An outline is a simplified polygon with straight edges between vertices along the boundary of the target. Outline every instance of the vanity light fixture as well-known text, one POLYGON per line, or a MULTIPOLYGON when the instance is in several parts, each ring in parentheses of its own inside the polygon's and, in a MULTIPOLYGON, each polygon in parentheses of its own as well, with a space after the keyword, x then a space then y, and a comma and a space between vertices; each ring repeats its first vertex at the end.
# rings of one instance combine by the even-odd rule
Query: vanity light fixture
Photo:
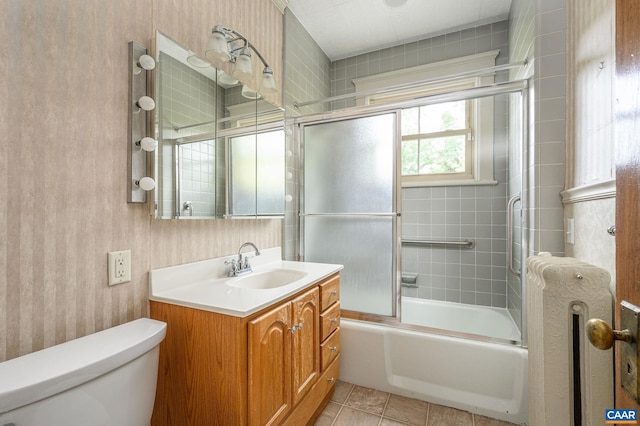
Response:
POLYGON ((127 201, 131 203, 145 203, 147 199, 147 192, 155 188, 154 178, 148 177, 147 162, 148 153, 157 150, 157 142, 154 138, 147 136, 151 132, 150 117, 150 112, 156 108, 155 100, 148 96, 147 72, 155 69, 156 63, 154 59, 148 55, 145 47, 132 41, 129 45, 129 78, 129 136, 128 140, 127 201))
POLYGON ((264 66, 262 74, 262 78, 260 91, 264 94, 268 94, 275 93, 277 90, 272 70, 262 55, 252 43, 243 35, 234 29, 221 25, 215 25, 212 30, 210 38, 207 44, 205 55, 210 61, 232 62, 235 65, 231 75, 239 79, 248 78, 253 75, 253 66, 251 56, 251 50, 256 54, 264 66))

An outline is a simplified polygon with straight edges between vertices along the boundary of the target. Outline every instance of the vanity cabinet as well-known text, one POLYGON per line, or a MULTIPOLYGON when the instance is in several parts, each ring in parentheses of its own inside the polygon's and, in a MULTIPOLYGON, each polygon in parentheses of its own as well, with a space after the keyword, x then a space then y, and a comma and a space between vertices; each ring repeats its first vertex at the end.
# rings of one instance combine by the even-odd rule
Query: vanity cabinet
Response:
POLYGON ((249 351, 248 358, 249 402, 249 425, 279 424, 289 413, 291 409, 310 389, 317 379, 320 371, 318 338, 319 334, 319 289, 315 287, 290 302, 279 306, 249 322, 248 327, 249 351))
POLYGON ((167 334, 160 346, 159 371, 152 425, 303 425, 312 422, 330 401, 339 372, 339 275, 335 274, 280 302, 244 318, 150 300, 151 318, 167 322, 167 334))

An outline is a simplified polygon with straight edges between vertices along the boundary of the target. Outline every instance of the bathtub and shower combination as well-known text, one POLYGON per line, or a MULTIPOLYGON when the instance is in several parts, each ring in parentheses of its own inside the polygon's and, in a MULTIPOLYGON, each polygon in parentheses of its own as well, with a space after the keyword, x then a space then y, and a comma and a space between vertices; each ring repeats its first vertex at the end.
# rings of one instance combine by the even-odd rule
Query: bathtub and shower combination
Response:
POLYGON ((341 379, 351 383, 464 410, 518 424, 526 424, 528 416, 526 327, 524 270, 519 266, 527 251, 525 226, 526 210, 517 196, 527 185, 522 150, 526 143, 526 81, 494 85, 481 93, 465 90, 421 98, 422 106, 464 100, 478 105, 502 105, 507 114, 497 114, 492 127, 497 129, 493 144, 495 181, 475 186, 404 188, 400 183, 399 136, 404 108, 414 108, 417 103, 358 108, 295 118, 291 132, 294 150, 299 150, 300 163, 292 165, 300 170, 299 208, 292 216, 299 233, 296 255, 306 261, 345 264, 341 277, 341 379), (403 287, 401 277, 406 272, 420 276, 413 288, 403 287), (452 237, 456 241, 471 236, 473 244, 461 246, 441 244, 452 237), (423 243, 420 247, 406 248, 402 240, 423 243), (451 224, 451 220, 460 217, 468 223, 451 224), (521 211, 513 210, 517 202, 521 211), (434 223, 419 222, 426 218, 434 223), (468 271, 478 271, 477 277, 468 271))
POLYGON ((422 321, 423 329, 386 325, 342 318, 341 323, 341 380, 400 395, 456 408, 518 424, 527 422, 527 350, 517 344, 508 344, 503 338, 512 339, 516 328, 507 312, 496 312, 491 308, 473 307, 458 303, 426 301, 406 297, 402 302, 405 309, 424 308, 425 318, 412 318, 416 322, 422 321), (436 318, 437 328, 430 327, 434 310, 452 319, 453 325, 445 325, 442 317, 436 318), (485 336, 495 334, 497 327, 507 332, 504 336, 491 338, 485 336), (465 324, 472 326, 468 333, 463 332, 465 324), (456 328, 458 332, 447 332, 456 328))

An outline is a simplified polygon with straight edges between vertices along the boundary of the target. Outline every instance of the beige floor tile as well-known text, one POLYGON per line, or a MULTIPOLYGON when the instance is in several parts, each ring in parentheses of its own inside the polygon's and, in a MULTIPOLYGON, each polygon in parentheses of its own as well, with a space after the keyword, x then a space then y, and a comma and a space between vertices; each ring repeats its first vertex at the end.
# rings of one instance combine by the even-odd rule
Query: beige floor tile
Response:
POLYGON ((381 417, 373 414, 358 410, 350 408, 346 406, 343 407, 335 421, 333 426, 377 426, 380 422, 381 417))
POLYGON ((350 426, 409 426, 475 426, 514 426, 514 424, 490 418, 451 408, 425 402, 351 384, 346 382, 338 381, 333 398, 316 422, 315 426, 345 425, 350 426))
POLYGON ((350 383, 345 382, 338 380, 335 386, 335 391, 332 400, 341 404, 345 404, 344 403, 354 387, 354 385, 350 383))
POLYGON ((326 406, 321 415, 316 421, 314 425, 317 426, 330 426, 333 422, 337 416, 339 412, 342 407, 342 405, 332 402, 328 402, 330 403, 326 406))
POLYGON ((411 425, 424 426, 426 422, 428 408, 429 404, 426 402, 414 399, 404 397, 392 394, 389 399, 383 415, 384 417, 400 421, 411 425))
POLYGON ((383 392, 376 390, 359 386, 355 386, 344 404, 347 406, 352 407, 378 415, 382 415, 384 409, 390 393, 383 392))
POLYGON ((402 423, 398 421, 391 419, 386 418, 382 418, 382 420, 380 424, 380 426, 407 426, 407 424, 406 423, 402 423))
POLYGON ((462 411, 447 407, 442 406, 435 404, 430 404, 429 408, 427 426, 473 426, 473 417, 471 413, 462 411))
POLYGON ((499 420, 487 417, 474 414, 473 416, 474 418, 474 422, 475 426, 513 426, 514 424, 512 423, 499 420))

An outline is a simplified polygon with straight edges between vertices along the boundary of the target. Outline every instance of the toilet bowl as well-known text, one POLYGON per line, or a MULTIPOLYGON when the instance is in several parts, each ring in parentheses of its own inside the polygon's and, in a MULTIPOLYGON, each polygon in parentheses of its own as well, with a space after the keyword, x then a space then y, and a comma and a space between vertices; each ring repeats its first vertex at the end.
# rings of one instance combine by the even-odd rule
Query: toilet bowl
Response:
POLYGON ((0 426, 9 425, 21 426, 36 425, 149 425, 154 404, 158 365, 159 345, 166 333, 166 323, 154 320, 143 318, 39 351, 0 363, 0 426))

